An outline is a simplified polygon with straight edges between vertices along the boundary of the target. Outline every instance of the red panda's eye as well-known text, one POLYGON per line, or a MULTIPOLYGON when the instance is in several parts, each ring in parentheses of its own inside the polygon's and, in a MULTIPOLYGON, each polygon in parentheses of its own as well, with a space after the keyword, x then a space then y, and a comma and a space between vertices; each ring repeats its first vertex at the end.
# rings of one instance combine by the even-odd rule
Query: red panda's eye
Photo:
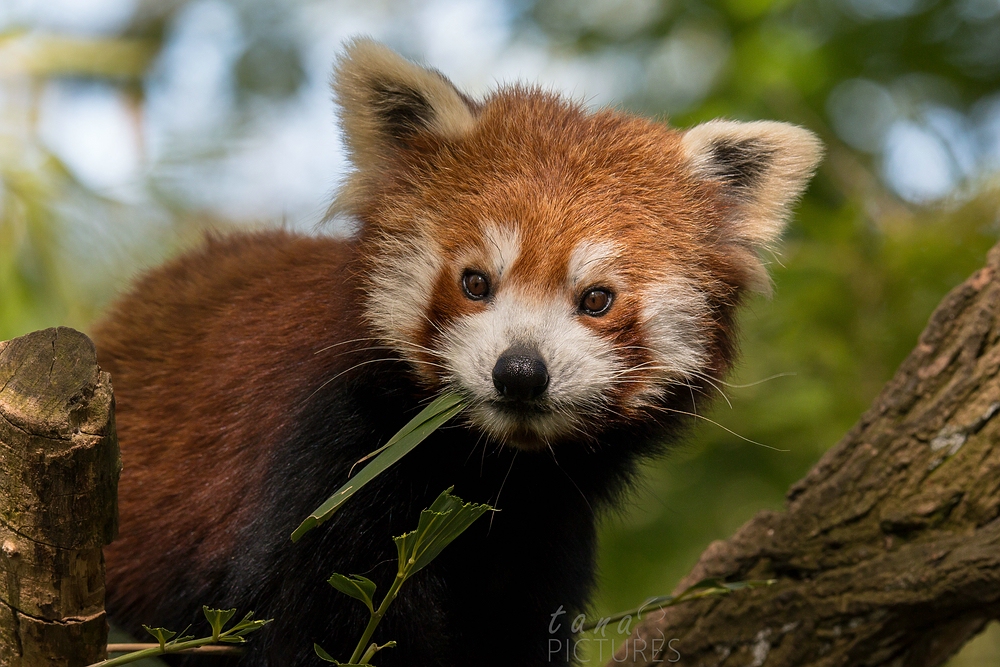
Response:
POLYGON ((466 270, 462 277, 462 285, 467 297, 474 300, 480 300, 484 299, 489 295, 490 287, 488 279, 484 274, 470 270, 466 270))
POLYGON ((593 288, 584 293, 580 303, 580 310, 588 315, 595 316, 599 316, 605 314, 609 309, 613 299, 612 293, 606 289, 600 288, 593 288))

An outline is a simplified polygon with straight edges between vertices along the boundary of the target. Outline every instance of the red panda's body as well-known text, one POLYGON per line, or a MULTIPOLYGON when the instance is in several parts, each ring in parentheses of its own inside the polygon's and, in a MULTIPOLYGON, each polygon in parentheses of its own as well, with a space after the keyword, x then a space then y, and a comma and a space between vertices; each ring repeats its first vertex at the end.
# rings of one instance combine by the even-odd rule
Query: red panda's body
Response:
POLYGON ((216 239, 142 279, 96 332, 101 359, 115 381, 122 448, 121 536, 108 553, 109 607, 120 621, 182 627, 195 619, 199 604, 233 606, 278 619, 255 639, 246 665, 310 665, 314 641, 338 657, 348 656, 367 616, 360 606, 323 583, 332 572, 365 573, 385 588, 394 571, 392 537, 415 527, 418 513, 449 485, 464 499, 498 504, 501 513, 474 526, 406 587, 375 639, 396 639, 400 647, 379 655, 379 665, 537 665, 567 663, 568 623, 549 625, 553 613, 582 611, 594 579, 595 515, 623 490, 640 459, 661 451, 714 380, 725 373, 733 359, 733 313, 744 291, 767 285, 757 252, 778 237, 788 204, 800 192, 819 155, 815 140, 804 130, 774 123, 709 123, 683 133, 624 113, 587 111, 536 89, 506 88, 478 104, 461 95, 444 79, 368 42, 356 42, 339 67, 337 93, 355 170, 339 204, 358 219, 361 231, 351 241, 266 232, 216 239), (287 539, 294 526, 346 478, 353 462, 380 445, 443 387, 460 392, 472 403, 464 422, 440 431, 356 496, 333 520, 295 546, 287 539))

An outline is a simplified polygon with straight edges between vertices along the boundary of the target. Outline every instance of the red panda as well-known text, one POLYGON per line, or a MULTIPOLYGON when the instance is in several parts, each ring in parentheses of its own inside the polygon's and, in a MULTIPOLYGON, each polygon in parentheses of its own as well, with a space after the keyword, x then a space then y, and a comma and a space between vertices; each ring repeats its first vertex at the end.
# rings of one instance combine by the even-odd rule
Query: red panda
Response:
POLYGON ((461 93, 440 73, 415 65, 375 42, 352 41, 336 67, 335 96, 353 169, 333 206, 359 221, 358 232, 346 240, 269 230, 218 237, 141 278, 110 310, 95 332, 101 363, 113 376, 124 467, 120 488, 120 537, 107 551, 108 605, 112 617, 134 630, 142 623, 179 629, 197 620, 199 605, 234 607, 276 620, 253 638, 241 665, 314 665, 313 641, 337 657, 349 655, 367 620, 366 610, 324 583, 331 573, 365 573, 384 591, 395 572, 393 536, 414 528, 419 513, 447 486, 465 500, 494 503, 501 511, 476 524, 406 586, 374 638, 399 642, 377 656, 379 665, 456 667, 567 664, 569 623, 551 623, 553 613, 583 611, 595 579, 595 518, 625 492, 642 458, 661 454, 686 423, 696 394, 706 394, 734 360, 734 311, 746 293, 770 285, 758 253, 772 247, 819 159, 821 146, 809 131, 785 123, 712 121, 684 131, 616 110, 593 111, 538 88, 505 85, 480 101, 461 93), (301 520, 347 478, 354 462, 383 443, 442 389, 460 392, 471 404, 456 423, 439 431, 346 504, 333 519, 295 545, 288 537, 301 520))

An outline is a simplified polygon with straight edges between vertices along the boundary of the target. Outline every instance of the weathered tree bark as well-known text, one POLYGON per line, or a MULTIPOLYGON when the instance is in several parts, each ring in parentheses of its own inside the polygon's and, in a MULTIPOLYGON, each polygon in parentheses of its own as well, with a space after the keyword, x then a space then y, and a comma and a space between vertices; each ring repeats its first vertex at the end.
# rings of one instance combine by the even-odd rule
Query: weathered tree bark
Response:
POLYGON ((90 664, 104 658, 108 629, 104 611, 104 564, 101 548, 113 539, 117 530, 117 482, 121 464, 114 424, 112 390, 109 375, 99 370, 93 343, 84 335, 67 327, 37 332, 0 344, 0 609, 0 667, 73 666, 90 664))
POLYGON ((807 667, 862 666, 930 667, 941 664, 990 620, 1000 616, 1000 310, 1000 245, 991 250, 986 265, 941 302, 914 350, 857 425, 788 493, 786 512, 760 512, 729 540, 712 543, 678 591, 708 576, 731 580, 778 579, 774 586, 681 605, 649 614, 609 665, 648 665, 661 660, 701 666, 807 667))

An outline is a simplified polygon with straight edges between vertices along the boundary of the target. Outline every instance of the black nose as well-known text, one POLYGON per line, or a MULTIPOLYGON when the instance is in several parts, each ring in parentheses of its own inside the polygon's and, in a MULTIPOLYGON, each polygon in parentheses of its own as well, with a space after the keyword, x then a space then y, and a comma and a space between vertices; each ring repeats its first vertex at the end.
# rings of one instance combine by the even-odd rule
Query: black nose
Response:
POLYGON ((505 398, 524 401, 536 398, 542 395, 548 386, 549 378, 545 364, 537 351, 523 347, 511 347, 499 356, 492 372, 493 382, 498 392, 505 398))

